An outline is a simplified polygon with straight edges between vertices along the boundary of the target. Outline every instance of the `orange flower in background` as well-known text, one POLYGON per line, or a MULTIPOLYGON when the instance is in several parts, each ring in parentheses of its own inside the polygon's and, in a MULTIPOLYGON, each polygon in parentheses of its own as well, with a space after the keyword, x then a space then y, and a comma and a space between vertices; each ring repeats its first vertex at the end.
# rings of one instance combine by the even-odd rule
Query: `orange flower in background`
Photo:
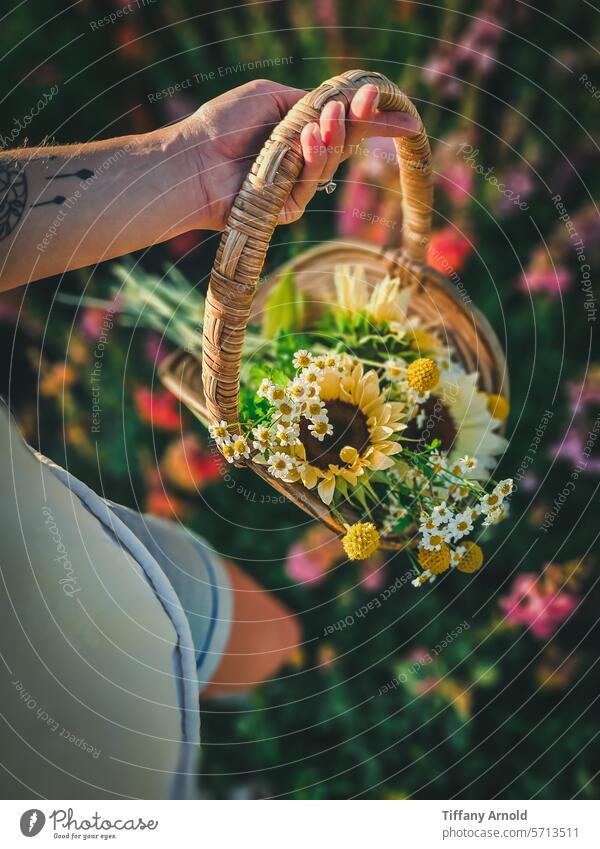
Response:
POLYGON ((49 365, 41 361, 40 366, 41 374, 39 388, 40 394, 45 397, 53 397, 61 395, 67 389, 74 384, 77 378, 77 374, 73 367, 64 363, 56 363, 49 365))
POLYGON ((171 494, 166 491, 160 485, 151 489, 148 493, 145 503, 145 511, 155 516, 172 520, 177 518, 184 519, 189 517, 191 513, 191 506, 182 500, 171 494))
POLYGON ((446 276, 450 276, 455 272, 460 272, 466 263, 467 259, 473 250, 471 241, 455 227, 449 226, 432 233, 428 251, 428 264, 433 268, 446 276))
POLYGON ((68 357, 70 361, 79 366, 84 365, 88 360, 90 349, 80 337, 72 336, 69 342, 68 353, 68 357))
POLYGON ((134 389, 134 400, 137 412, 142 421, 154 428, 166 431, 178 431, 181 427, 181 416, 179 406, 179 402, 176 397, 166 390, 153 393, 149 388, 141 386, 134 389))
POLYGON ((206 449, 195 435, 189 434, 178 440, 174 440, 167 448, 160 464, 161 471, 166 479, 181 489, 190 492, 195 492, 219 478, 222 470, 222 461, 220 455, 211 452, 206 449))

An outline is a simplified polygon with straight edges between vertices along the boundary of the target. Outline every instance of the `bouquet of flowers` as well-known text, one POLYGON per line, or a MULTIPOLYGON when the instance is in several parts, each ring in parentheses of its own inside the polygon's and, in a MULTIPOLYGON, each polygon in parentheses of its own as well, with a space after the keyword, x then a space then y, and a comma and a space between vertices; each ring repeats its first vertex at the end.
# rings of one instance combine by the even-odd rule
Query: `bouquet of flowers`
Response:
MULTIPOLYGON (((209 432, 225 459, 231 463, 250 462, 261 465, 275 482, 293 483, 314 492, 345 529, 343 544, 349 559, 365 559, 391 538, 402 537, 415 567, 415 587, 452 568, 471 573, 482 567, 483 553, 474 536, 505 517, 513 481, 488 482, 489 473, 507 442, 499 432, 509 409, 506 398, 478 391, 478 373, 466 373, 436 329, 410 313, 411 287, 390 276, 369 287, 363 268, 339 265, 335 270, 335 298, 321 310, 318 319, 307 326, 304 294, 297 290, 292 272, 284 274, 269 296, 261 326, 249 326, 242 355, 239 422, 210 421, 209 432)), ((173 282, 145 285, 121 268, 126 303, 136 317, 159 328, 161 315, 176 315, 163 328, 179 346, 197 336, 197 318, 204 313, 197 294, 185 289, 174 295, 173 282)))

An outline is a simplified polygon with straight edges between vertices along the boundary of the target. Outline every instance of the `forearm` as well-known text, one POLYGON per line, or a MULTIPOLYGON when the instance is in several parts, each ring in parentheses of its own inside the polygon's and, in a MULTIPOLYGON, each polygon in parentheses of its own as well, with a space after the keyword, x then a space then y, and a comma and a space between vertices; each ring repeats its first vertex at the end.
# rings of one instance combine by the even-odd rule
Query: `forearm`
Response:
POLYGON ((202 204, 198 194, 199 180, 176 128, 168 128, 151 133, 74 146, 7 151, 0 154, 0 289, 4 290, 45 277, 105 260, 165 240, 202 224, 202 204))

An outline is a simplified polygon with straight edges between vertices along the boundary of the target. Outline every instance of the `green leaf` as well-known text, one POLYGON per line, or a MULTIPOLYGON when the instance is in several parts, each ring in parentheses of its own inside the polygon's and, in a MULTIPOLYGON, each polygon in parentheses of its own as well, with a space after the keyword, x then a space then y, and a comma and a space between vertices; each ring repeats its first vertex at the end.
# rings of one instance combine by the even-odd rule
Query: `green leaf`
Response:
POLYGON ((272 290, 266 302, 262 327, 263 335, 269 339, 275 338, 278 333, 296 331, 301 328, 304 311, 304 303, 301 295, 297 290, 294 279, 294 273, 290 270, 286 270, 272 290))

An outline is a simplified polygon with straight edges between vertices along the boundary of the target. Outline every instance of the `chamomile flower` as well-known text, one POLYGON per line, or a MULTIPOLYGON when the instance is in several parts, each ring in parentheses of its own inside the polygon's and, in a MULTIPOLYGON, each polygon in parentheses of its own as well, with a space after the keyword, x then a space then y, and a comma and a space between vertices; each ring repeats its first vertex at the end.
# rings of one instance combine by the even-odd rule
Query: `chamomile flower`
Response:
POLYGON ((303 413, 306 418, 313 419, 323 415, 327 413, 324 402, 320 398, 316 397, 306 401, 303 413))
POLYGON ((280 402, 284 400, 285 396, 285 390, 283 386, 276 384, 271 383, 267 391, 267 398, 271 403, 276 405, 280 402))
POLYGON ((450 522, 448 528, 455 542, 461 539, 473 529, 473 518, 470 508, 460 513, 457 513, 450 522))
POLYGON ((285 397, 274 403, 278 411, 279 417, 279 421, 284 424, 292 421, 298 416, 298 410, 297 405, 289 398, 285 397))
POLYGON ((436 505, 432 511, 431 516, 437 527, 447 523, 452 516, 452 513, 448 507, 446 501, 442 501, 440 504, 436 505))
POLYGON ((306 350, 303 349, 296 351, 293 357, 293 364, 296 369, 303 369, 310 365, 312 361, 312 354, 306 350))
POLYGON ((219 440, 225 439, 229 436, 228 429, 228 423, 224 420, 219 421, 212 424, 209 428, 209 433, 212 438, 219 440))
POLYGON ((271 381, 267 378, 264 378, 261 382, 257 391, 257 396, 260 398, 267 398, 269 395, 269 391, 273 385, 271 381))
POLYGON ((246 439, 240 435, 233 438, 231 444, 233 448, 233 455, 234 459, 246 458, 250 456, 250 448, 246 439))
POLYGON ((277 427, 275 439, 278 444, 285 447, 292 447, 298 442, 299 434, 299 429, 297 425, 291 425, 287 426, 280 424, 277 427))
POLYGON ((425 513, 421 514, 419 527, 419 531, 422 533, 427 534, 435 532, 438 526, 436 522, 432 516, 425 513))
POLYGON ((498 523, 505 519, 507 514, 506 508, 503 506, 498 506, 490 509, 486 514, 482 523, 484 527, 489 527, 498 523))
POLYGON ((448 533, 445 529, 439 528, 432 534, 423 534, 420 547, 429 551, 440 551, 443 545, 446 541, 448 537, 448 533))
POLYGON ((499 494, 494 491, 490 494, 486 494, 480 501, 480 508, 481 512, 487 515, 491 512, 498 510, 504 498, 499 494))
POLYGON ((447 467, 448 463, 447 456, 443 454, 436 450, 433 450, 429 456, 429 463, 434 473, 438 475, 442 473, 447 467))
POLYGON ((503 499, 509 496, 513 492, 514 486, 513 479, 504 479, 497 484, 493 491, 495 494, 499 495, 503 499))
POLYGON ((316 364, 314 363, 302 370, 301 375, 301 379, 307 384, 318 384, 323 375, 324 370, 318 368, 316 364))
POLYGON ((252 432, 254 439, 252 444, 254 449, 260 451, 264 450, 270 444, 271 436, 269 429, 265 426, 258 426, 254 428, 252 432))
POLYGON ((235 458, 235 451, 233 441, 226 441, 219 444, 219 449, 222 455, 229 463, 233 463, 235 458))
POLYGON ((458 460, 458 464, 461 468, 462 474, 466 474, 475 470, 477 466, 477 460, 473 457, 466 455, 458 460))
POLYGON ((274 477, 283 478, 287 476, 293 469, 293 461, 291 457, 280 451, 270 455, 268 462, 269 471, 274 477))
POLYGON ((456 568, 456 567, 462 558, 466 550, 465 546, 458 546, 454 549, 450 551, 450 568, 456 568))
POLYGON ((404 377, 406 371, 406 367, 403 361, 399 359, 389 359, 384 363, 385 375, 389 381, 396 381, 404 377))
POLYGON ((297 378, 290 382, 287 388, 287 393, 290 399, 297 403, 305 401, 307 396, 307 382, 302 376, 301 378, 297 378))
POLYGON ((326 416, 322 415, 315 418, 308 427, 309 430, 315 438, 322 442, 326 436, 329 436, 333 434, 333 427, 326 416))
POLYGON ((312 364, 321 373, 325 371, 326 367, 327 357, 324 355, 318 355, 313 357, 312 364))
POLYGON ((338 366, 339 358, 336 354, 330 354, 325 356, 324 360, 325 366, 325 371, 329 373, 336 370, 338 366))

